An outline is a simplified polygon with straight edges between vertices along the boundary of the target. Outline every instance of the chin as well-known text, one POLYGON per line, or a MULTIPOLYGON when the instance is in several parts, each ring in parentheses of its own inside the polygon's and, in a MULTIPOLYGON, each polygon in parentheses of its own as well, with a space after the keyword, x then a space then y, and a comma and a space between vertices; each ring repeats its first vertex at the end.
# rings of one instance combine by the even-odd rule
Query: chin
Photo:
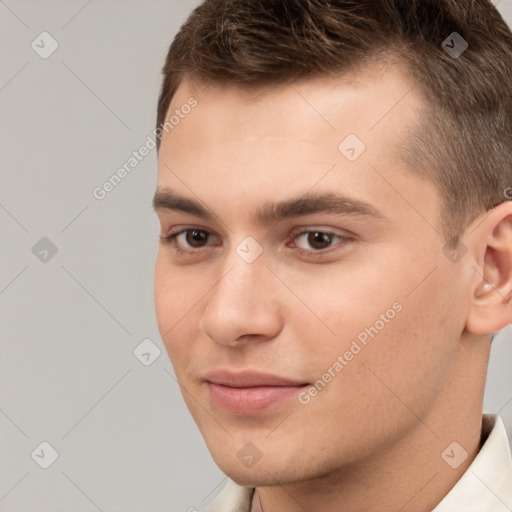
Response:
POLYGON ((263 456, 253 467, 244 467, 243 463, 236 459, 225 459, 222 461, 214 460, 221 471, 237 484, 244 487, 256 487, 282 485, 298 481, 298 480, 307 479, 310 475, 301 475, 296 472, 296 468, 291 469, 290 464, 283 458, 281 463, 274 460, 265 460, 263 456))
POLYGON ((245 487, 258 487, 273 486, 288 483, 288 480, 274 474, 272 470, 262 466, 256 471, 255 468, 243 470, 238 469, 229 471, 229 472, 222 470, 229 478, 239 485, 245 487))

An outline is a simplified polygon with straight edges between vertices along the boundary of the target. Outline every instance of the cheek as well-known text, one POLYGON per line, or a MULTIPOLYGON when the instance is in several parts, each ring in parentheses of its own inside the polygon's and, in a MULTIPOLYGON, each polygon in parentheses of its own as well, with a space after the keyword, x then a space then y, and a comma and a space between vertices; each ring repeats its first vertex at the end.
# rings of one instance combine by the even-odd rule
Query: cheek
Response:
POLYGON ((175 290, 169 274, 166 270, 160 252, 155 263, 154 282, 154 297, 156 318, 161 336, 165 344, 165 339, 164 334, 169 329, 172 324, 172 321, 174 306, 173 290, 175 290))
POLYGON ((422 287, 411 294, 400 298, 402 310, 370 343, 366 352, 366 364, 370 370, 369 374, 377 395, 381 394, 387 400, 399 400, 408 405, 418 416, 422 416, 437 398, 450 378, 450 372, 457 354, 458 340, 457 327, 452 324, 449 331, 442 319, 452 315, 450 307, 450 298, 443 295, 437 285, 437 279, 433 278, 429 283, 425 282, 422 287))
POLYGON ((416 288, 425 277, 424 268, 402 265, 407 272, 393 271, 381 260, 379 266, 367 267, 356 272, 344 272, 338 276, 330 275, 294 281, 292 285, 298 296, 306 298, 307 308, 295 302, 293 312, 290 308, 288 318, 294 318, 296 332, 306 351, 314 356, 308 362, 315 378, 319 378, 333 367, 339 356, 344 357, 343 368, 337 374, 345 377, 333 379, 332 389, 343 391, 343 401, 350 401, 349 397, 358 398, 366 397, 369 402, 389 399, 396 400, 386 385, 409 403, 427 404, 432 401, 447 378, 449 369, 456 354, 458 326, 453 324, 453 297, 442 287, 446 280, 441 271, 432 275, 416 288), (452 323, 448 329, 445 320, 449 318, 452 323))
POLYGON ((331 358, 349 349, 352 341, 358 337, 364 341, 368 336, 366 330, 372 328, 377 323, 379 333, 400 314, 393 307, 399 296, 389 284, 383 269, 359 268, 356 261, 329 267, 312 269, 307 275, 296 272, 282 270, 281 274, 283 279, 295 293, 297 298, 291 296, 286 311, 286 316, 291 322, 291 326, 295 323, 301 327, 296 330, 302 334, 300 338, 309 343, 311 351, 314 347, 315 359, 324 364, 331 358), (387 314, 385 325, 379 316, 387 314))
POLYGON ((194 321, 194 306, 201 297, 193 286, 194 280, 183 277, 183 273, 172 269, 165 261, 165 256, 159 255, 155 264, 154 290, 155 312, 160 335, 169 355, 172 363, 179 357, 181 353, 187 350, 187 339, 193 339, 187 333, 193 326, 197 327, 197 319, 194 321))

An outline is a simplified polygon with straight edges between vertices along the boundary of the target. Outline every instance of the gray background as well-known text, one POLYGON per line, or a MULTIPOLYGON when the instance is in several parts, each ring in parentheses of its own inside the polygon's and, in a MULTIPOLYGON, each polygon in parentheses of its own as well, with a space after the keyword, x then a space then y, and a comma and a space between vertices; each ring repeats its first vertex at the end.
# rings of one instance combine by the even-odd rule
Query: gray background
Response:
MULTIPOLYGON (((0 306, 2 336, 0 378, 0 512, 179 511, 205 507, 226 479, 212 461, 204 443, 183 402, 157 328, 153 305, 153 268, 157 247, 158 223, 150 204, 156 181, 156 154, 155 149, 101 202, 91 195, 94 188, 101 185, 144 143, 154 126, 161 67, 173 35, 197 2, 184 1, 100 0, 78 1, 0 0, 1 73, 0 78, 1 229, 0 306), (148 367, 134 356, 133 350, 148 337, 162 352, 148 367), (48 51, 51 42, 38 36, 45 30, 59 43, 56 51, 44 60, 31 47, 32 40, 38 42, 41 51, 48 51), (38 446, 46 440, 60 455, 47 470, 39 466, 51 457, 48 448, 38 446), (55 255, 43 253, 50 248, 44 236, 58 249, 55 255)), ((484 410, 501 414, 512 434, 512 331, 508 328, 498 335, 493 346, 484 410)), ((512 24, 512 0, 501 0, 498 7, 512 24)))

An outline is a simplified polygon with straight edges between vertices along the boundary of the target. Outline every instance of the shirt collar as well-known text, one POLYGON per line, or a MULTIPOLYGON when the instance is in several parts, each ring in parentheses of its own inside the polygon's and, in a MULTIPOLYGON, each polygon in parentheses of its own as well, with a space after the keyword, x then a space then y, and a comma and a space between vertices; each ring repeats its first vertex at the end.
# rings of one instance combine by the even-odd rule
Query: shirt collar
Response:
POLYGON ((485 442, 470 466, 460 479, 451 490, 432 512, 452 512, 456 511, 473 512, 510 512, 512 508, 512 465, 509 444, 504 424, 500 417, 487 414, 483 416, 482 433, 485 442))

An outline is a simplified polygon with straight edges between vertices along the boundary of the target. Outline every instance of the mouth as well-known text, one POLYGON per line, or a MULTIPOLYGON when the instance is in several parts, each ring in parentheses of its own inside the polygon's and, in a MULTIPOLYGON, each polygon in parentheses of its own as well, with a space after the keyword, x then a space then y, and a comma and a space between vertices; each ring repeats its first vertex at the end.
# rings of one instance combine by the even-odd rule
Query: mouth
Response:
POLYGON ((216 370, 205 375, 204 380, 208 387, 211 400, 217 406, 229 413, 237 415, 254 415, 265 411, 271 408, 275 408, 291 398, 296 397, 300 390, 310 384, 306 382, 270 374, 247 370, 236 372, 224 370, 216 370))

